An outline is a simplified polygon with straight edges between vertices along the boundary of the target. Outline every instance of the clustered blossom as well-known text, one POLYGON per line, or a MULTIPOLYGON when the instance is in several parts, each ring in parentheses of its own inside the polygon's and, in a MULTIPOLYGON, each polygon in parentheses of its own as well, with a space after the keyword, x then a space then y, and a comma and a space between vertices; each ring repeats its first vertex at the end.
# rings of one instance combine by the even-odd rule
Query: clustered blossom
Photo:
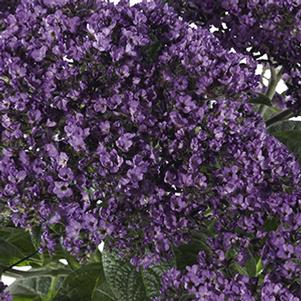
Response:
MULTIPOLYGON (((202 262, 188 270, 188 277, 174 270, 167 274, 162 292, 162 300, 178 300, 176 299, 165 299, 171 294, 179 295, 179 291, 173 292, 176 282, 182 291, 185 287, 184 294, 193 294, 196 300, 254 300, 253 297, 261 295, 262 300, 272 300, 277 296, 284 300, 301 300, 300 282, 301 272, 300 264, 301 236, 300 232, 301 220, 301 194, 298 188, 300 181, 300 168, 296 161, 278 141, 266 133, 258 117, 245 105, 233 102, 221 101, 204 113, 204 120, 199 119, 197 134, 190 142, 192 153, 188 163, 196 162, 196 174, 190 174, 192 166, 186 167, 184 163, 182 168, 188 172, 179 171, 177 175, 170 179, 196 179, 198 175, 203 174, 206 185, 203 191, 198 187, 198 197, 194 196, 191 200, 198 200, 193 205, 198 211, 195 221, 200 227, 202 232, 206 232, 206 225, 214 224, 214 234, 209 235, 206 242, 210 251, 206 265, 202 262), (249 284, 237 273, 229 278, 216 282, 224 272, 232 273, 234 263, 243 266, 247 266, 252 257, 262 261, 262 275, 265 281, 254 289, 253 279, 249 284), (207 271, 204 266, 210 267, 212 263, 212 273, 207 271), (196 279, 191 275, 191 271, 198 275, 196 279), (175 274, 180 275, 178 280, 175 274)), ((191 196, 192 188, 183 190, 191 196)), ((175 180, 172 185, 179 187, 175 180)), ((182 207, 187 208, 187 200, 182 207)))
POLYGON ((300 301, 301 297, 300 286, 295 288, 294 294, 282 283, 275 282, 275 280, 271 280, 272 276, 268 275, 264 277, 260 288, 255 278, 251 278, 243 275, 237 274, 226 277, 224 271, 225 267, 221 262, 213 264, 212 258, 208 259, 204 252, 200 252, 198 258, 198 263, 192 266, 188 266, 184 272, 178 270, 173 268, 163 275, 161 293, 160 297, 152 299, 155 301, 176 301, 182 298, 183 300, 200 301, 253 301, 257 300, 266 301, 274 300, 289 301, 300 301))
POLYGON ((251 90, 257 86, 258 79, 255 75, 256 64, 247 56, 228 52, 208 30, 199 28, 195 30, 179 18, 172 8, 158 1, 143 3, 130 7, 126 0, 116 5, 102 1, 45 1, 20 0, 14 10, 1 19, 0 46, 0 118, 1 122, 0 191, 1 202, 6 201, 12 212, 12 219, 16 225, 29 228, 42 225, 43 245, 53 251, 58 241, 75 254, 86 254, 104 239, 111 245, 122 250, 138 264, 147 264, 159 260, 162 253, 171 253, 171 243, 179 244, 186 240, 188 230, 195 226, 188 217, 198 204, 195 197, 208 186, 206 175, 198 174, 199 158, 192 158, 192 150, 188 148, 199 121, 205 118, 208 102, 226 97, 233 100, 246 101, 251 90), (191 156, 191 172, 187 173, 188 165, 191 156))
POLYGON ((188 20, 207 27, 214 26, 216 35, 225 47, 229 48, 233 47, 238 52, 245 53, 249 53, 260 60, 265 53, 274 66, 282 66, 288 88, 284 96, 288 106, 299 110, 301 102, 301 67, 300 63, 301 53, 301 0, 295 0, 219 0, 215 1, 207 0, 173 0, 169 3, 188 20))
POLYGON ((5 286, 0 280, 0 301, 11 301, 13 300, 11 295, 6 291, 5 290, 7 286, 5 286))
POLYGON ((43 246, 53 252, 59 242, 69 251, 80 257, 89 253, 102 241, 138 266, 145 267, 173 256, 173 248, 189 242, 193 233, 204 230, 211 224, 214 230, 208 237, 206 243, 211 254, 200 253, 198 263, 182 272, 173 269, 164 276, 161 301, 175 300, 174 291, 192 294, 196 300, 256 300, 258 295, 264 300, 296 301, 300 299, 300 284, 301 216, 300 167, 296 160, 281 143, 267 133, 263 121, 247 103, 252 91, 257 88, 256 63, 246 54, 226 50, 208 29, 192 27, 178 16, 171 7, 159 1, 150 1, 130 6, 127 0, 115 5, 106 1, 46 0, 20 0, 7 11, 1 8, 0 51, 0 128, 1 142, 0 165, 0 199, 11 209, 13 222, 18 226, 29 228, 41 225, 43 246), (245 267, 252 257, 262 260, 261 282, 256 284, 252 279, 233 271, 233 263, 245 267))
POLYGON ((186 268, 185 272, 180 272, 174 268, 165 273, 162 280, 161 296, 159 298, 155 298, 154 301, 176 301, 183 296, 187 296, 187 300, 218 301, 256 301, 251 290, 250 289, 252 280, 246 276, 242 276, 238 274, 231 278, 225 277, 221 266, 215 266, 208 260, 203 252, 200 252, 198 258, 198 264, 186 268))

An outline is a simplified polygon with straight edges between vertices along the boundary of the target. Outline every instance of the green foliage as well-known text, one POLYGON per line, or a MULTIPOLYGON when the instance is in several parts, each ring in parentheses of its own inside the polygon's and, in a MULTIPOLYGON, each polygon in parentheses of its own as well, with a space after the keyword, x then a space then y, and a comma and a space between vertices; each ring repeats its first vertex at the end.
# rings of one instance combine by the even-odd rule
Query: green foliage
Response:
POLYGON ((261 105, 272 106, 272 103, 269 97, 264 94, 259 94, 257 97, 250 99, 250 103, 257 104, 261 105))
POLYGON ((279 140, 288 147, 289 150, 294 153, 300 163, 301 161, 301 121, 285 120, 276 123, 272 125, 268 128, 268 131, 279 140))
POLYGON ((154 266, 146 270, 140 271, 136 270, 131 264, 120 259, 114 254, 106 252, 102 254, 98 251, 90 256, 88 262, 80 265, 76 259, 61 248, 58 248, 56 253, 51 255, 47 254, 37 254, 23 261, 22 259, 33 253, 39 246, 38 233, 38 229, 32 229, 31 235, 27 232, 19 229, 11 228, 0 228, 0 249, 1 253, 0 260, 3 270, 17 262, 19 266, 26 265, 34 266, 28 271, 19 271, 12 269, 7 270, 4 274, 17 277, 16 281, 8 288, 13 297, 13 301, 125 301, 145 301, 150 300, 159 293, 161 277, 164 272, 171 267, 167 263, 154 266), (68 266, 65 266, 58 261, 63 258, 68 259, 68 266))
MULTIPOLYGON (((197 261, 198 253, 202 250, 208 252, 206 253, 210 253, 210 249, 208 247, 206 243, 206 235, 205 235, 201 233, 197 233, 190 242, 184 245, 182 245, 174 249, 176 263, 176 267, 181 270, 185 270, 186 266, 190 266, 196 263, 197 263, 197 261)), ((212 227, 212 224, 208 224, 208 228, 212 227)), ((213 231, 212 228, 211 231, 213 231)))
POLYGON ((106 279, 117 301, 147 301, 159 294, 161 276, 171 266, 167 263, 164 263, 157 265, 145 270, 138 270, 128 263, 120 259, 116 255, 108 253, 103 253, 103 266, 106 279))
POLYGON ((52 283, 56 279, 49 276, 35 276, 33 277, 29 277, 18 279, 9 287, 9 290, 15 300, 20 300, 32 298, 28 300, 41 301, 52 300, 48 298, 52 296, 52 283))
MULTIPOLYGON (((0 265, 2 269, 14 263, 31 254, 35 252, 36 248, 32 245, 30 234, 26 231, 18 228, 6 227, 2 227, 0 230, 0 265)), ((35 261, 39 260, 39 255, 37 254, 29 260, 25 261, 18 265, 28 265, 35 261)))
POLYGON ((88 264, 74 271, 67 276, 61 287, 52 301, 71 301, 75 300, 80 301, 85 301, 92 300, 93 295, 99 276, 101 273, 101 266, 98 264, 88 264))
POLYGON ((142 277, 141 273, 135 270, 136 269, 127 263, 121 260, 115 255, 105 253, 103 257, 103 264, 105 275, 109 285, 117 299, 121 301, 137 301, 146 300, 146 294, 142 277))

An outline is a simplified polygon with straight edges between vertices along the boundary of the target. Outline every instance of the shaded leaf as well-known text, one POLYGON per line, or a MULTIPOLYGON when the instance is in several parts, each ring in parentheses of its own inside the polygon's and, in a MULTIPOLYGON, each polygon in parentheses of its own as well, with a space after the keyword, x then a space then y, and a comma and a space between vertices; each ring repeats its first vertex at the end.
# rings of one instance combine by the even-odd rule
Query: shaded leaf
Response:
POLYGON ((272 106, 271 99, 270 101, 269 97, 264 94, 259 94, 257 97, 250 99, 250 103, 264 105, 268 106, 272 106))
POLYGON ((263 227, 265 231, 269 232, 274 231, 277 229, 280 223, 280 222, 277 218, 273 217, 269 217, 265 222, 263 227))
POLYGON ((47 276, 42 276, 40 277, 30 277, 21 279, 17 279, 13 284, 9 286, 9 290, 15 300, 21 300, 25 299, 25 300, 29 298, 29 300, 43 300, 42 297, 47 295, 51 286, 51 281, 52 281, 51 277, 47 276))
MULTIPOLYGON (((0 230, 0 263, 3 267, 8 266, 28 256, 33 253, 34 253, 35 249, 31 241, 31 238, 29 233, 23 229, 10 227, 1 227, 0 230)), ((29 265, 31 259, 29 259, 19 264, 20 265, 29 265)), ((36 260, 40 260, 39 254, 35 254, 37 255, 33 256, 36 260)))
POLYGON ((53 300, 54 301, 88 301, 92 300, 95 288, 98 281, 99 276, 101 273, 101 265, 97 264, 88 264, 76 270, 69 275, 67 277, 53 300))
POLYGON ((245 269, 249 277, 258 277, 263 271, 263 265, 262 260, 261 258, 256 256, 256 257, 251 254, 249 259, 245 265, 245 269))
POLYGON ((196 263, 197 263, 198 253, 202 250, 208 252, 206 253, 210 253, 210 250, 206 243, 206 236, 198 233, 197 237, 195 237, 187 244, 182 245, 178 247, 174 248, 174 250, 176 261, 176 267, 181 270, 185 270, 186 266, 190 266, 196 263))
POLYGON ((263 117, 265 121, 273 117, 279 113, 280 111, 281 113, 281 110, 275 107, 266 107, 265 111, 264 112, 263 117))
POLYGON ((107 282, 112 290, 114 295, 118 301, 144 301, 149 300, 147 297, 141 273, 139 272, 132 266, 126 262, 118 258, 115 254, 103 253, 103 266, 105 275, 107 282))
POLYGON ((286 120, 275 123, 268 128, 269 132, 280 141, 287 146, 290 151, 295 154, 296 158, 301 162, 301 121, 286 120))
POLYGON ((256 277, 256 268, 257 262, 256 260, 252 255, 249 260, 247 262, 245 266, 245 268, 249 277, 256 277))
POLYGON ((113 293, 110 288, 102 274, 98 279, 92 295, 91 301, 117 301, 114 296, 113 293))
POLYGON ((1 253, 0 260, 0 264, 5 267, 10 265, 17 261, 18 260, 23 257, 23 253, 19 251, 19 249, 15 246, 6 240, 1 238, 0 239, 0 255, 1 253))
POLYGON ((147 297, 151 299, 159 295, 160 290, 161 286, 161 282, 162 276, 167 270, 171 268, 171 265, 167 263, 161 263, 160 265, 156 265, 146 270, 142 270, 142 277, 147 297))

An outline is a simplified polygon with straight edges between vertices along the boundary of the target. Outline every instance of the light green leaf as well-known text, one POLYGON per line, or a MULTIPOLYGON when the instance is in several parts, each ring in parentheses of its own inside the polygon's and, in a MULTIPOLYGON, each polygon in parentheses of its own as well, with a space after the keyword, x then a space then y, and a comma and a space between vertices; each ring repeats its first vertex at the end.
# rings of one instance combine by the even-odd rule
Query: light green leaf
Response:
POLYGON ((258 261, 257 260, 256 269, 256 277, 260 275, 263 271, 263 265, 262 260, 260 257, 258 261))

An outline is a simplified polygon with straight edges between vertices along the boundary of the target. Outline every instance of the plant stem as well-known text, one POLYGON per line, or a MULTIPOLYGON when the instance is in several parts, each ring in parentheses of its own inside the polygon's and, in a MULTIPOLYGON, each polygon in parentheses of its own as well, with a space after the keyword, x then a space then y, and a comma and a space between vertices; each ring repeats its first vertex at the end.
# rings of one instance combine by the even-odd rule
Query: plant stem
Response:
MULTIPOLYGON (((271 73, 271 77, 269 83, 269 84, 265 93, 266 96, 272 101, 273 98, 276 92, 276 89, 278 84, 282 77, 283 72, 283 68, 282 68, 277 72, 275 68, 272 65, 270 69, 271 73)), ((259 114, 264 115, 265 111, 267 110, 267 106, 263 104, 259 107, 258 113, 261 113, 259 114)))
POLYGON ((46 300, 49 301, 53 300, 55 296, 58 282, 59 282, 59 277, 55 276, 56 277, 52 277, 51 282, 51 284, 49 290, 48 295, 46 300))

